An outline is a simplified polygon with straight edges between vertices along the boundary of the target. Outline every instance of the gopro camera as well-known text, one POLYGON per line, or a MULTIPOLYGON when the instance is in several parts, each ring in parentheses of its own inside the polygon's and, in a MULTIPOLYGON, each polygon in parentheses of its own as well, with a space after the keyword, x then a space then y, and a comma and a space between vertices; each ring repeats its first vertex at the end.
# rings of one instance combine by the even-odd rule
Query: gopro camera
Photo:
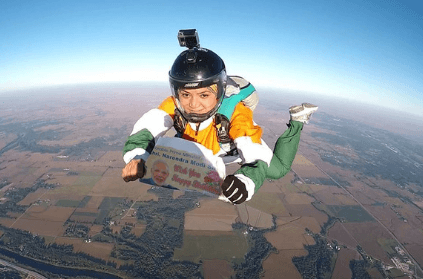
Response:
POLYGON ((178 40, 181 47, 187 47, 188 49, 192 49, 196 47, 200 47, 199 40, 198 31, 197 33, 196 29, 187 29, 183 30, 179 30, 178 33, 178 40))

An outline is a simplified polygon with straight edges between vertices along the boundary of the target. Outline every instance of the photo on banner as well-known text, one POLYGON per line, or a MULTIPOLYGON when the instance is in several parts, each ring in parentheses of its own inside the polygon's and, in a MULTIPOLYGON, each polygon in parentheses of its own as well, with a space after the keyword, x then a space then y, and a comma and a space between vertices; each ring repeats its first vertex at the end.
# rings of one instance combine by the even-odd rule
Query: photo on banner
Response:
POLYGON ((220 184, 221 185, 225 176, 225 167, 223 162, 219 157, 213 156, 212 152, 201 145, 197 143, 178 138, 160 138, 156 144, 146 163, 147 174, 140 181, 151 185, 174 189, 199 191, 208 194, 219 196, 221 192, 220 184))

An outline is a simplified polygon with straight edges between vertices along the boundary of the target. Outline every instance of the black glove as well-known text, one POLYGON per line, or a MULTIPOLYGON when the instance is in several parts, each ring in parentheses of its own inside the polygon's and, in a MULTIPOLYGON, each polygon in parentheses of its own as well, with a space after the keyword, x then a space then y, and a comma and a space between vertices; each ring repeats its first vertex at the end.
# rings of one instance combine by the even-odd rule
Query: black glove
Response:
POLYGON ((232 203, 236 204, 240 204, 246 200, 248 196, 248 192, 244 183, 235 176, 234 175, 230 175, 225 178, 225 179, 222 185, 221 186, 224 196, 226 196, 232 203))

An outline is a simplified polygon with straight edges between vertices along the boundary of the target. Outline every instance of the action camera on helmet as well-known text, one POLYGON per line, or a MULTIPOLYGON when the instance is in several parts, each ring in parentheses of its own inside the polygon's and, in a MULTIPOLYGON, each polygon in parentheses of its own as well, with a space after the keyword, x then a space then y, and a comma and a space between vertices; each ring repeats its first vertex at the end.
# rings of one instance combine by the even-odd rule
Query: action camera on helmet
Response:
POLYGON ((199 40, 198 31, 197 33, 196 29, 187 29, 183 30, 179 30, 178 35, 178 40, 181 47, 186 47, 190 49, 194 48, 195 47, 200 47, 199 40))

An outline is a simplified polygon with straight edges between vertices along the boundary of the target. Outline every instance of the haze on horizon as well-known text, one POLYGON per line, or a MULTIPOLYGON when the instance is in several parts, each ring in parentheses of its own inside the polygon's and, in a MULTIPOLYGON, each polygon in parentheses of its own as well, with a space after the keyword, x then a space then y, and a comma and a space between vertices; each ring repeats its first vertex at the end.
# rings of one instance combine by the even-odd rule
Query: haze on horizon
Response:
POLYGON ((123 4, 103 1, 75 1, 66 3, 53 1, 4 1, 0 3, 0 24, 2 31, 0 42, 0 96, 15 91, 22 95, 28 89, 67 84, 79 84, 105 82, 166 81, 168 71, 175 58, 183 49, 179 47, 176 37, 178 29, 195 28, 199 31, 201 45, 218 53, 225 61, 228 73, 243 76, 257 86, 316 93, 326 97, 339 97, 385 107, 423 117, 423 15, 422 2, 406 0, 302 1, 257 2, 248 0, 231 2, 216 1, 211 5, 205 2, 186 1, 182 3, 171 1, 148 2, 128 1, 123 4))

